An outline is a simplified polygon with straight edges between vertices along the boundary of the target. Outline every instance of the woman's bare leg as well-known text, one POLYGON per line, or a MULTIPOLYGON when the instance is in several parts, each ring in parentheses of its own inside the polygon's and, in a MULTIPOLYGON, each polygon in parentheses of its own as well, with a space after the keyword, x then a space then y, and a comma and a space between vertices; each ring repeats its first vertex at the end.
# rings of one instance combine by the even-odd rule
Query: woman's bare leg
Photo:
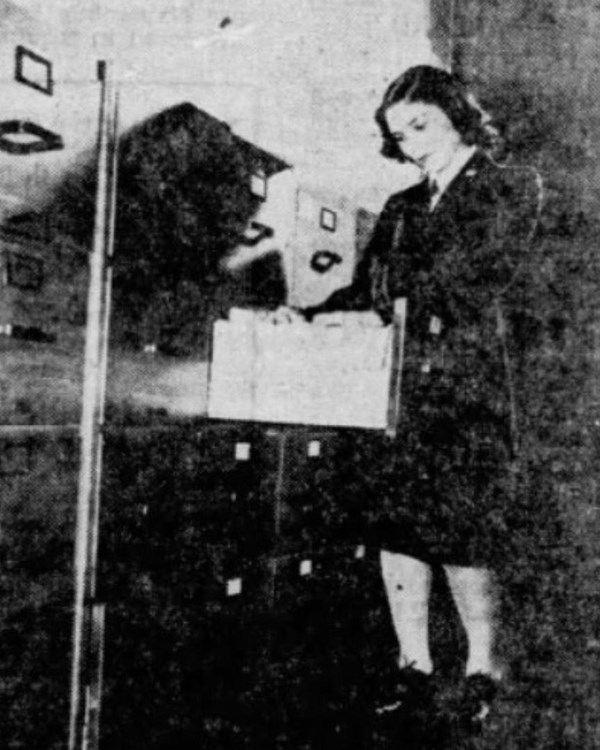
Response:
POLYGON ((429 675, 434 670, 430 654, 428 625, 429 615, 429 601, 432 576, 430 566, 409 556, 382 550, 380 556, 382 573, 393 623, 400 649, 399 667, 411 666, 429 675))
POLYGON ((466 633, 468 645, 468 658, 466 668, 466 676, 481 673, 498 680, 502 677, 502 667, 496 662, 495 653, 499 597, 495 580, 491 572, 484 568, 474 568, 444 565, 444 569, 447 576, 450 588, 466 633))

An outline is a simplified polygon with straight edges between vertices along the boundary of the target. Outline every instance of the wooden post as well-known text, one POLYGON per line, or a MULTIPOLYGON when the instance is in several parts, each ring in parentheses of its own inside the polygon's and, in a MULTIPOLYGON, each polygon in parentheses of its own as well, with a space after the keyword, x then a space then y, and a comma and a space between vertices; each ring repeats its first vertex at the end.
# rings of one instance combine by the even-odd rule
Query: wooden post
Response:
POLYGON ((97 719, 99 708, 98 674, 92 675, 94 664, 101 664, 102 628, 98 629, 98 611, 95 606, 102 456, 102 434, 108 353, 108 326, 110 314, 111 276, 108 266, 113 249, 114 237, 117 149, 117 98, 112 65, 102 62, 98 66, 101 91, 98 149, 98 174, 93 241, 89 273, 82 406, 80 429, 80 466, 78 490, 74 561, 74 584, 75 590, 72 657, 69 750, 94 750, 98 742, 97 719))

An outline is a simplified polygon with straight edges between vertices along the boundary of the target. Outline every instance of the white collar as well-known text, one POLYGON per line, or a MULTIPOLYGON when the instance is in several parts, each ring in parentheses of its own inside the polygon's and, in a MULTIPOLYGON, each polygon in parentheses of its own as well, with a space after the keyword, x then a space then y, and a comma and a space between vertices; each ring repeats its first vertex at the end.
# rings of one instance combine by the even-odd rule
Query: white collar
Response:
POLYGON ((429 181, 437 186, 437 191, 432 198, 430 206, 430 210, 434 209, 443 194, 450 184, 458 175, 476 152, 477 148, 476 145, 464 148, 458 149, 455 153, 453 157, 443 168, 429 176, 429 181))

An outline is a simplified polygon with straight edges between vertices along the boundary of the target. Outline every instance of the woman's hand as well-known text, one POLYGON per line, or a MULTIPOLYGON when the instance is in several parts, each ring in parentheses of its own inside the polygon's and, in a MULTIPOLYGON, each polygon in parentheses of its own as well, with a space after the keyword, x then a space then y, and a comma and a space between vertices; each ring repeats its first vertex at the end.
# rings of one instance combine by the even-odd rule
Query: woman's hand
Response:
POLYGON ((374 327, 382 327, 384 324, 380 316, 375 311, 338 311, 331 313, 324 313, 314 316, 313 321, 315 324, 327 326, 347 326, 373 328, 374 327))
POLYGON ((300 311, 294 308, 286 306, 280 306, 274 311, 267 313, 266 318, 267 321, 275 325, 281 325, 290 324, 298 322, 305 322, 305 318, 300 311))

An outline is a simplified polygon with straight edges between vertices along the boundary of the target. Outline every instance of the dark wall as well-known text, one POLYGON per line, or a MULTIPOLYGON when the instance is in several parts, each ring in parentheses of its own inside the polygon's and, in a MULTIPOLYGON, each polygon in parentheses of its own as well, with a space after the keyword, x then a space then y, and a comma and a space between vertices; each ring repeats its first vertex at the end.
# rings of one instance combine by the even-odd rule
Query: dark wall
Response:
POLYGON ((512 163, 536 165, 544 178, 544 204, 539 234, 530 255, 531 303, 544 324, 543 345, 532 354, 530 371, 521 383, 528 427, 529 485, 519 499, 530 519, 516 558, 507 562, 505 579, 508 603, 522 619, 520 642, 509 643, 509 654, 521 650, 526 668, 540 674, 541 698, 548 710, 519 731, 529 732, 528 747, 546 747, 550 710, 558 717, 553 732, 555 747, 596 747, 598 732, 598 700, 596 680, 600 597, 593 572, 600 562, 600 509, 597 496, 599 389, 600 299, 598 295, 598 251, 600 236, 600 87, 599 4, 590 0, 459 0, 451 3, 432 0, 433 17, 432 40, 438 55, 475 90, 480 101, 492 115, 507 143, 503 156, 512 163), (520 602, 536 602, 531 616, 520 602), (571 708, 560 711, 565 699, 571 708))
POLYGON ((464 0, 456 2, 451 19, 443 5, 434 0, 435 22, 433 36, 437 48, 444 52, 456 71, 477 93, 479 99, 493 116, 506 140, 506 159, 518 164, 532 164, 540 170, 544 181, 544 203, 540 230, 529 261, 533 285, 531 305, 542 311, 548 334, 547 346, 538 359, 532 388, 545 385, 545 403, 552 408, 532 422, 541 448, 560 448, 558 459, 574 468, 578 461, 591 459, 598 403, 596 352, 600 318, 597 251, 600 234, 600 135, 596 126, 600 116, 600 52, 595 31, 600 23, 600 4, 591 2, 570 3, 565 0, 511 0, 507 2, 464 0))

